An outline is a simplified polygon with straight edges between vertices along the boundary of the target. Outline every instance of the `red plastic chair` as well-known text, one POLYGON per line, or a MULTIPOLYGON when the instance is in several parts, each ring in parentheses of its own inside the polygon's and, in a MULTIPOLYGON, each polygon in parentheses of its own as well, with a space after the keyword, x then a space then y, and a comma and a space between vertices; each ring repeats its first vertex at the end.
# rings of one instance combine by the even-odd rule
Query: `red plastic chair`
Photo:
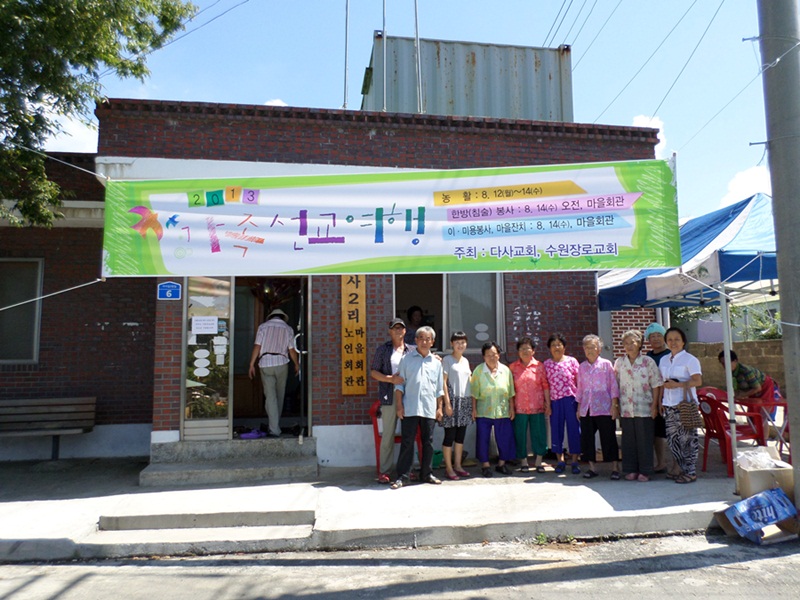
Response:
MULTIPOLYGON (((722 459, 727 465, 728 476, 732 478, 734 474, 733 465, 733 458, 731 454, 731 432, 727 405, 709 395, 698 393, 699 404, 705 427, 704 455, 702 471, 706 472, 710 443, 712 439, 716 440, 720 448, 722 459)), ((750 424, 736 424, 736 436, 737 442, 750 440, 758 442, 763 434, 750 424)), ((761 416, 757 413, 742 411, 736 411, 735 416, 743 416, 749 419, 761 416)))
MULTIPOLYGON (((736 404, 743 408, 743 412, 736 412, 737 415, 747 417, 747 425, 737 423, 737 438, 738 436, 738 430, 743 427, 748 427, 755 431, 758 436, 757 440, 759 445, 766 446, 767 444, 769 421, 765 419, 765 413, 761 410, 760 405, 755 405, 742 401, 736 401, 736 404)), ((721 389, 708 386, 710 387, 702 387, 697 389, 698 399, 703 396, 708 397, 722 403, 725 411, 725 415, 724 422, 727 424, 729 418, 728 411, 728 396, 726 391, 721 389)))
MULTIPOLYGON (((382 436, 378 426, 378 412, 381 406, 380 401, 375 401, 370 408, 369 411, 373 427, 376 461, 376 470, 378 475, 380 475, 380 450, 381 438, 382 436)), ((422 443, 419 429, 416 434, 416 439, 418 454, 421 458, 422 454, 422 443)), ((401 442, 401 435, 394 435, 394 443, 397 444, 401 442)))

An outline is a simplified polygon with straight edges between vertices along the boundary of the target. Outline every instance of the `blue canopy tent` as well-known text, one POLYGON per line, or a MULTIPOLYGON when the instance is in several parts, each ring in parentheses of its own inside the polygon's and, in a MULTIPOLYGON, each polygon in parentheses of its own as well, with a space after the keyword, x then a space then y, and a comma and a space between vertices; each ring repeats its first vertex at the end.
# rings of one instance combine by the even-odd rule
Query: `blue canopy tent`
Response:
POLYGON ((729 358, 731 346, 729 303, 750 296, 760 296, 773 300, 778 290, 776 248, 771 199, 764 194, 757 194, 747 199, 686 222, 680 229, 682 266, 672 269, 619 270, 606 273, 598 278, 600 311, 620 310, 636 307, 667 307, 720 304, 722 309, 727 389, 731 432, 731 455, 736 460, 736 428, 733 384, 729 358), (720 294, 727 298, 728 302, 720 302, 720 294))
POLYGON ((719 287, 724 286, 726 294, 733 300, 743 295, 774 294, 777 290, 777 260, 771 199, 763 194, 756 194, 750 198, 688 221, 680 229, 682 266, 672 269, 620 270, 604 274, 598 278, 600 311, 620 310, 635 307, 669 307, 719 303, 719 287))

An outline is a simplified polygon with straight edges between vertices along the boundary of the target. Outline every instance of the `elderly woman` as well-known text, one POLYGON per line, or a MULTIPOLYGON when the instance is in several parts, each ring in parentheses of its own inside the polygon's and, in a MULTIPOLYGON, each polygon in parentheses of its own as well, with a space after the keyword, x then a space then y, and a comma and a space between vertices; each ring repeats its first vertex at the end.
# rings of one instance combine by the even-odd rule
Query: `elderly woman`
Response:
POLYGON ((544 364, 551 395, 551 414, 550 418, 551 432, 551 448, 557 457, 556 474, 564 473, 566 466, 563 450, 565 425, 568 435, 568 446, 572 461, 572 473, 578 475, 582 472, 578 463, 580 451, 580 427, 577 415, 576 386, 579 363, 574 357, 565 354, 566 341, 562 333, 552 333, 547 342, 551 357, 544 364))
POLYGON ((499 461, 495 470, 502 474, 509 475, 513 473, 505 461, 514 460, 516 454, 512 421, 515 417, 515 406, 514 402, 515 390, 513 377, 509 368, 499 362, 501 351, 496 342, 487 342, 482 347, 483 364, 476 367, 470 380, 470 391, 472 396, 473 418, 476 422, 476 455, 481 464, 483 477, 492 477, 489 461, 489 449, 491 432, 493 427, 499 454, 499 461))
POLYGON ((624 333, 622 340, 626 355, 616 360, 614 367, 619 386, 620 396, 620 420, 622 432, 622 466, 626 474, 625 479, 631 481, 647 482, 654 471, 653 462, 654 428, 653 420, 658 412, 658 392, 663 383, 660 371, 654 360, 641 354, 643 338, 639 331, 631 330, 624 333))
MULTIPOLYGON (((666 426, 664 418, 660 411, 663 387, 656 389, 656 400, 659 409, 654 419, 654 446, 656 463, 654 467, 654 473, 665 473, 669 467, 673 475, 679 474, 673 470, 679 468, 673 463, 668 466, 667 459, 669 454, 667 442, 666 426)), ((650 350, 646 353, 658 366, 662 357, 670 354, 664 338, 666 330, 660 323, 652 322, 645 331, 644 338, 650 345, 650 350)))
POLYGON ((534 458, 536 471, 540 473, 546 472, 541 461, 547 449, 547 436, 546 419, 550 414, 550 392, 543 364, 534 358, 535 344, 530 337, 523 337, 517 343, 518 360, 509 366, 514 377, 515 391, 515 412, 514 427, 516 442, 516 458, 520 460, 521 472, 529 472, 527 448, 529 435, 534 458))
POLYGON ((619 416, 619 390, 612 363, 601 357, 602 340, 596 335, 588 335, 583 338, 583 348, 586 360, 580 364, 577 377, 577 391, 576 398, 579 405, 578 410, 581 428, 581 449, 589 464, 589 470, 583 474, 585 478, 593 478, 598 476, 595 467, 596 448, 595 443, 595 433, 599 431, 604 463, 609 461, 612 465, 611 480, 620 480, 619 463, 619 449, 616 436, 616 420, 619 416))
POLYGON ((671 353, 660 360, 659 366, 664 382, 664 390, 662 402, 662 412, 665 418, 668 444, 681 473, 674 479, 676 483, 684 484, 696 481, 696 466, 699 449, 697 429, 685 429, 681 423, 678 405, 685 400, 697 404, 696 388, 702 386, 702 374, 699 360, 685 350, 687 341, 685 333, 680 328, 672 327, 666 330, 665 341, 671 353))

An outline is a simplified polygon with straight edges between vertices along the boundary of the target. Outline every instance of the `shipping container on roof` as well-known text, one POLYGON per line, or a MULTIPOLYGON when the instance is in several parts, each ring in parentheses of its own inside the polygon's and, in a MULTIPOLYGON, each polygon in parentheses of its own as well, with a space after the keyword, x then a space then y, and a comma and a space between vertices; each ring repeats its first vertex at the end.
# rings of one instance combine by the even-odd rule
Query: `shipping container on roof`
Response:
MULTIPOLYGON (((427 114, 568 122, 573 122, 573 109, 570 47, 544 48, 419 39, 422 112, 427 114)), ((402 113, 418 113, 417 59, 414 38, 385 36, 379 31, 375 31, 370 66, 366 69, 362 90, 362 110, 402 113), (384 41, 386 52, 385 63, 388 76, 384 82, 384 41), (384 107, 384 83, 386 91, 386 102, 384 107)))

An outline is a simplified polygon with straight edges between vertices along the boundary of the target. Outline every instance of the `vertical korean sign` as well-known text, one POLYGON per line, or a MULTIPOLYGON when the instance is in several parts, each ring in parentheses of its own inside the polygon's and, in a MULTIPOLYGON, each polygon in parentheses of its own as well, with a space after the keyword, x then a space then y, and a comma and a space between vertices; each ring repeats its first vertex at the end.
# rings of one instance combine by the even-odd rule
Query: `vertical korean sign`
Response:
POLYGON ((359 275, 346 275, 341 277, 341 359, 342 395, 365 395, 367 390, 366 351, 366 297, 364 287, 364 277, 359 275))
POLYGON ((106 183, 103 276, 203 276, 211 273, 228 276, 310 274, 438 273, 590 270, 675 267, 681 264, 675 175, 666 160, 644 160, 619 162, 458 170, 194 180, 114 181, 106 183))

